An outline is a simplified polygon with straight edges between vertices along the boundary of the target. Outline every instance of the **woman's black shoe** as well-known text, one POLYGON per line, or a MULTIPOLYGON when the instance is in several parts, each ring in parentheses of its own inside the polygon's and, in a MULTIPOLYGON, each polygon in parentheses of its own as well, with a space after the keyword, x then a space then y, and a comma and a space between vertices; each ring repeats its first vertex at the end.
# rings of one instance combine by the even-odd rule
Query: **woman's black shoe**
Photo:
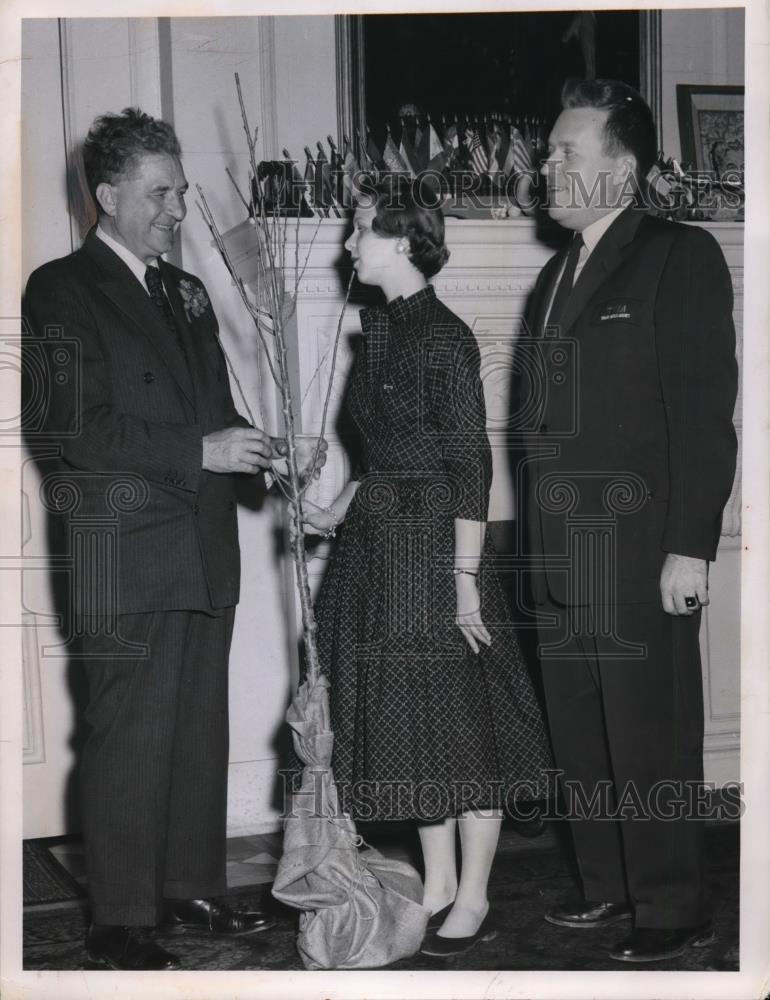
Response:
POLYGON ((490 910, 484 918, 475 934, 461 937, 449 937, 441 936, 435 932, 431 933, 425 940, 420 950, 422 954, 440 957, 447 957, 461 954, 467 951, 477 943, 482 941, 486 942, 494 939, 497 935, 498 931, 494 924, 494 919, 490 910))
POLYGON ((434 931, 439 929, 448 915, 454 905, 454 901, 448 904, 444 907, 430 916, 426 928, 426 932, 434 931))

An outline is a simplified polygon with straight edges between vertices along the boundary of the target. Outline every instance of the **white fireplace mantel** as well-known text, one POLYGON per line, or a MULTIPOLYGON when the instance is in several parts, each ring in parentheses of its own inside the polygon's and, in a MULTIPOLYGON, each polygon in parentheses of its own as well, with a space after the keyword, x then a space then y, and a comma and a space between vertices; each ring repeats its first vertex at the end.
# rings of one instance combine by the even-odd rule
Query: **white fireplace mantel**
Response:
MULTIPOLYGON (((515 518, 515 502, 504 456, 507 444, 494 428, 505 426, 509 411, 508 382, 527 297, 541 268, 554 251, 538 240, 535 222, 530 219, 502 220, 472 220, 448 218, 446 225, 450 259, 433 283, 440 298, 469 325, 479 339, 495 471, 489 520, 509 520, 515 518)), ((304 400, 299 424, 304 432, 317 431, 329 374, 329 347, 336 332, 350 270, 343 244, 350 225, 347 219, 286 220, 286 289, 297 296, 295 320, 290 331, 296 395, 304 400)), ((735 314, 739 359, 742 353, 743 271, 743 225, 723 222, 706 224, 721 246, 731 272, 735 293, 735 314)), ((226 241, 235 266, 248 285, 254 285, 257 276, 255 230, 247 221, 226 233, 226 241)), ((357 306, 348 306, 343 317, 342 335, 335 373, 333 399, 339 400, 350 358, 347 339, 357 331, 357 306)), ((723 519, 723 536, 736 537, 740 532, 740 497, 738 476, 723 519)), ((337 466, 337 456, 333 448, 325 478, 326 492, 344 480, 345 468, 337 466)), ((741 396, 736 409, 736 425, 740 436, 741 396)), ((326 428, 332 427, 336 410, 332 404, 326 428)))

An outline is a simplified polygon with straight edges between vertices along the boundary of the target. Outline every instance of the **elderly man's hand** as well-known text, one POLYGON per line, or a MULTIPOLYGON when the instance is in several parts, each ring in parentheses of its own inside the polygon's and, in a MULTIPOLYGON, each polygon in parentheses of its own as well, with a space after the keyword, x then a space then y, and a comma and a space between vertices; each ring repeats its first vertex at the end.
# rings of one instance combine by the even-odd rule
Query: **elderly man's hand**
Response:
POLYGON ((256 473, 269 467, 275 454, 270 437, 265 432, 258 428, 230 427, 209 434, 202 438, 202 468, 208 471, 221 474, 234 473, 256 473))
POLYGON ((708 562, 702 559, 670 553, 666 558, 661 572, 660 587, 663 608, 668 614, 680 616, 691 616, 701 607, 709 604, 708 585, 708 562))
MULTIPOLYGON (((296 458, 301 484, 307 482, 312 468, 313 479, 318 479, 327 458, 328 444, 326 440, 308 436, 296 436, 296 458), (318 454, 316 459, 316 450, 318 454)), ((287 445, 284 439, 272 438, 274 456, 279 456, 273 463, 273 471, 282 477, 288 475, 288 466, 286 461, 287 445)))

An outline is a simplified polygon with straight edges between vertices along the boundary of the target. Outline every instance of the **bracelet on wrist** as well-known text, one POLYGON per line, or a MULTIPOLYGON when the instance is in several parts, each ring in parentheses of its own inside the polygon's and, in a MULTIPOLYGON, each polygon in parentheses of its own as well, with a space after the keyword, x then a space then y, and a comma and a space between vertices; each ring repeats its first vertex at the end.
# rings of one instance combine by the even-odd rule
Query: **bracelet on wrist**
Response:
POLYGON ((331 506, 322 508, 322 510, 333 518, 333 522, 323 533, 323 537, 326 539, 330 539, 336 537, 336 529, 339 523, 335 509, 331 506))
POLYGON ((469 575, 474 577, 478 577, 478 571, 473 571, 468 569, 460 568, 453 568, 452 572, 454 576, 462 575, 469 575))

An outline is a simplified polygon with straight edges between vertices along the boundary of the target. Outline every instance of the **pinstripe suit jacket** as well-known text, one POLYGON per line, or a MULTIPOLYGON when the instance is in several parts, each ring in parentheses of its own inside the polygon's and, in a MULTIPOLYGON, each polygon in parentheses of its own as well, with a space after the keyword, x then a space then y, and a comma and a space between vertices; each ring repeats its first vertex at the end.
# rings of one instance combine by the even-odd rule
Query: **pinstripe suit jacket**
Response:
POLYGON ((59 442, 59 481, 68 476, 80 497, 76 517, 118 523, 115 556, 95 558, 84 572, 90 579, 74 582, 75 610, 95 613, 113 594, 119 614, 177 609, 206 610, 234 605, 238 601, 240 572, 234 477, 202 471, 202 436, 231 425, 248 425, 234 408, 225 363, 217 338, 217 322, 202 283, 195 277, 161 260, 160 269, 180 333, 177 339, 130 269, 92 231, 78 251, 42 266, 31 275, 26 290, 25 311, 32 339, 61 335, 77 345, 77 369, 60 382, 53 376, 45 380, 47 434, 59 442))

